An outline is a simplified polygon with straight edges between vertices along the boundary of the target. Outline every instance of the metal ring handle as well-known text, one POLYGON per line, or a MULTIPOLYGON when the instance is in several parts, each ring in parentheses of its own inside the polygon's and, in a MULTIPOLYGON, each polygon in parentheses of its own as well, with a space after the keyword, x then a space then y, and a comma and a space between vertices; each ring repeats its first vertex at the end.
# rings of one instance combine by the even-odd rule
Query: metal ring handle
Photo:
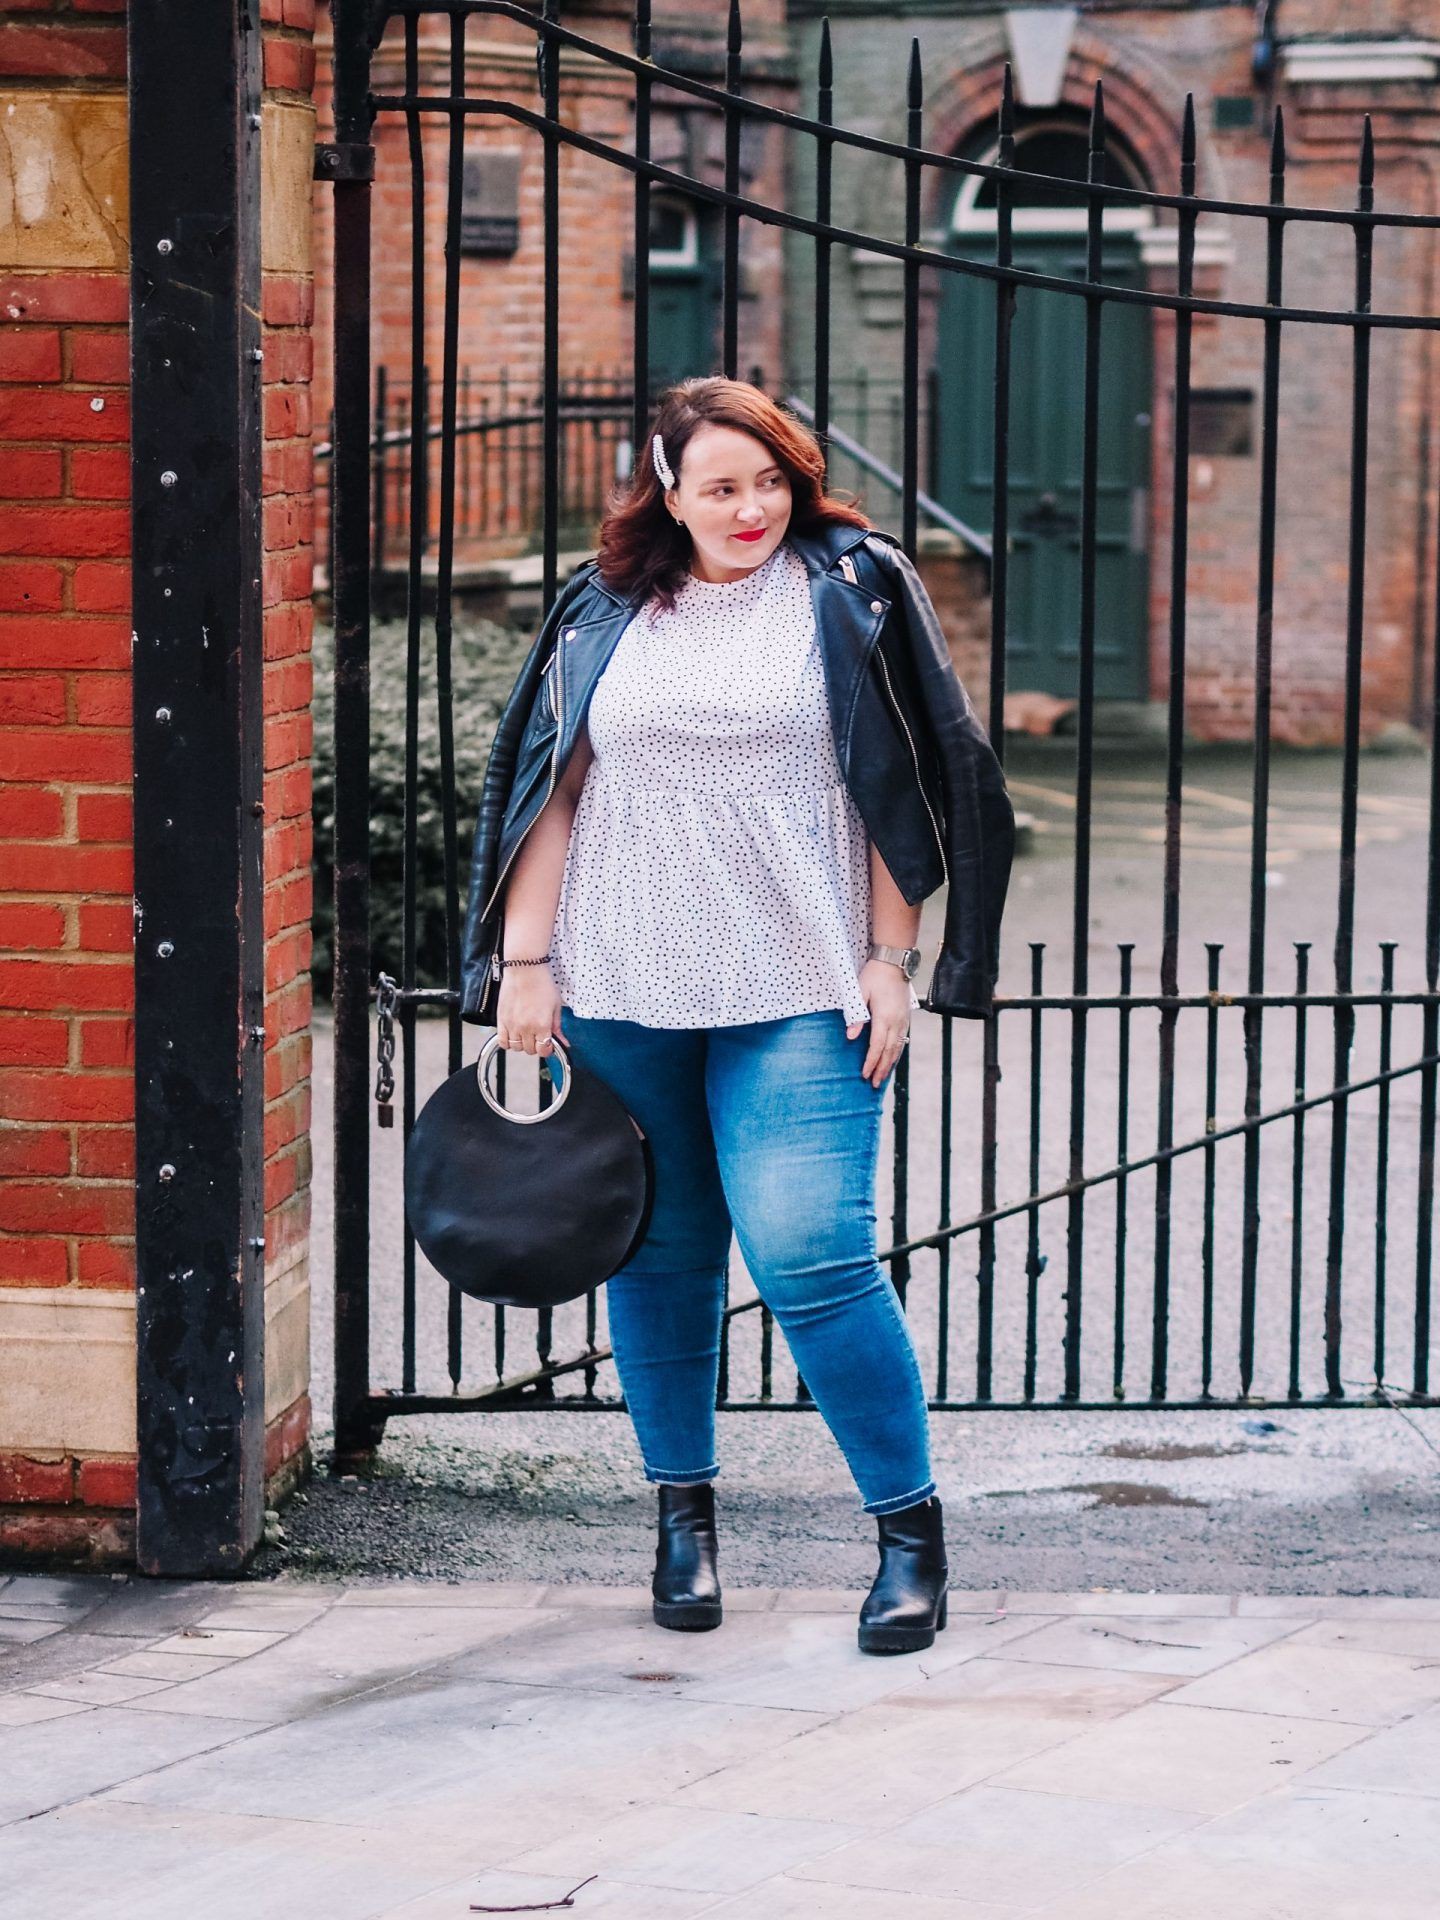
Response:
POLYGON ((491 1109, 502 1117, 517 1124, 527 1125, 540 1123, 556 1114, 568 1098, 572 1081, 571 1063, 566 1044, 560 1036, 552 1034, 552 1045, 560 1050, 565 1066, 559 1092, 549 1106, 532 1114, 512 1112, 502 1105, 489 1086, 489 1071, 495 1057, 501 1050, 497 1033, 491 1036, 483 1046, 476 1066, 477 1082, 482 1096, 491 1109))

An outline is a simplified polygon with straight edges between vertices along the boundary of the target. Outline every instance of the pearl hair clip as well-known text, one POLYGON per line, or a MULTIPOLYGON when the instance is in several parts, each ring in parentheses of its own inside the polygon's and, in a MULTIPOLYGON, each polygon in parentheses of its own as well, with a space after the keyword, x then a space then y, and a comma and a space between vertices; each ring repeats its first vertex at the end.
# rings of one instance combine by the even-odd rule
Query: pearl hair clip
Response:
POLYGON ((666 458, 661 435, 657 431, 652 438, 652 455, 656 472, 665 487, 672 490, 677 486, 675 476, 666 458))

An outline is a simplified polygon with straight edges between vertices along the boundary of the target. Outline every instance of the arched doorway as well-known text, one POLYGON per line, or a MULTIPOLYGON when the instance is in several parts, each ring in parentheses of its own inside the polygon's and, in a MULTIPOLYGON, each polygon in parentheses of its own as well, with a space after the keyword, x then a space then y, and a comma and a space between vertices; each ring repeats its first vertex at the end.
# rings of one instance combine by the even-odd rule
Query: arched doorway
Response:
MULTIPOLYGON (((1078 296, 1020 288, 1013 323, 1009 478, 1012 545, 1006 680, 1012 688, 1071 695, 1077 686, 1085 305, 1078 296)), ((1096 692, 1103 699, 1138 699, 1145 693, 1152 351, 1150 315, 1142 306, 1110 303, 1104 317, 1098 446, 1096 692)), ((988 530, 992 522, 994 469, 992 408, 995 300, 993 283, 947 272, 943 277, 938 325, 936 496, 966 523, 988 530)), ((1012 227, 1014 264, 1055 277, 1084 278, 1087 215, 1082 201, 1047 182, 1045 176, 1084 179, 1088 144, 1084 120, 1061 109, 1035 113, 1018 127, 1012 227)), ((994 261, 997 195, 992 180, 963 176, 953 203, 946 244, 955 254, 994 261)), ((1149 208, 1106 209, 1103 224, 1103 276, 1110 285, 1142 284, 1138 232, 1153 223, 1149 208)), ((1117 185, 1145 186, 1136 163, 1117 143, 1107 152, 1106 179, 1117 185)), ((998 146, 993 133, 974 142, 972 157, 993 163, 998 146)))

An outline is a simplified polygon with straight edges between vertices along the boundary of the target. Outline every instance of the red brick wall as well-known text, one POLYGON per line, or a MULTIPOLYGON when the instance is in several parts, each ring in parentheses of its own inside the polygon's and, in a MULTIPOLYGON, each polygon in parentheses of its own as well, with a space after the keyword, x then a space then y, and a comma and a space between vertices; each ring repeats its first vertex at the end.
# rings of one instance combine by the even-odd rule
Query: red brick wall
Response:
MULTIPOLYGON (((130 1298, 134 1283, 133 1026, 127 332, 129 289, 123 166, 87 228, 83 141, 54 157, 59 183, 50 227, 11 228, 0 264, 0 1550, 121 1558, 134 1546, 133 1358, 111 1328, 91 1345, 69 1331, 87 1316, 49 1312, 87 1289, 130 1298), (53 1364, 55 1393, 104 1399, 108 1445, 38 1444, 4 1384, 53 1364), (111 259, 94 261, 107 221, 113 226, 111 259), (67 209, 64 168, 75 163, 75 189, 67 209)), ((267 1475, 293 1474, 307 1444, 310 1002, 310 431, 309 90, 313 68, 311 0, 264 0, 266 111, 291 108, 289 146, 266 139, 263 317, 266 1100, 264 1121, 267 1309, 267 1475), (289 205, 303 210, 299 231, 276 173, 275 154, 289 155, 289 205)), ((80 0, 68 7, 29 3, 0 9, 0 71, 30 83, 12 94, 21 116, 41 91, 56 113, 95 115, 123 136, 124 34, 119 0, 80 0)))
MULTIPOLYGON (((124 254, 64 229, 13 232, 0 274, 0 1286, 15 1300, 35 1289, 130 1289, 133 1285, 133 999, 130 823, 128 273, 124 254), (38 257, 62 262, 73 247, 72 270, 27 264, 38 257)), ((134 1459, 123 1452, 37 1451, 0 1443, 0 1549, 62 1550, 85 1541, 114 1553, 129 1549, 134 1459), (77 1522, 75 1505, 93 1510, 94 1521, 77 1522)), ((124 73, 124 30, 118 0, 73 7, 22 6, 0 10, 0 72, 30 85, 12 95, 21 113, 50 80, 86 84, 82 113, 113 116, 124 73)))

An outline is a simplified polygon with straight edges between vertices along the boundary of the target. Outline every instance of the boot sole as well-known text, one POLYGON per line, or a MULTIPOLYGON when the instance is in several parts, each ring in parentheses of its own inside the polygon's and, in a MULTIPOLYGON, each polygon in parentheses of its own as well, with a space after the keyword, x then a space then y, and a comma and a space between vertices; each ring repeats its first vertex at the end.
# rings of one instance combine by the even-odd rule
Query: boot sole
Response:
POLYGON ((722 1623, 722 1605, 721 1601, 707 1602, 662 1602, 657 1600, 652 1602, 653 1616, 657 1624, 673 1630, 688 1631, 701 1631, 716 1628, 722 1623))
POLYGON ((906 1652, 923 1650, 934 1643, 936 1632, 946 1626, 948 1615, 948 1596, 942 1596, 937 1613, 935 1627, 860 1626, 858 1630, 859 1651, 870 1653, 906 1652))

